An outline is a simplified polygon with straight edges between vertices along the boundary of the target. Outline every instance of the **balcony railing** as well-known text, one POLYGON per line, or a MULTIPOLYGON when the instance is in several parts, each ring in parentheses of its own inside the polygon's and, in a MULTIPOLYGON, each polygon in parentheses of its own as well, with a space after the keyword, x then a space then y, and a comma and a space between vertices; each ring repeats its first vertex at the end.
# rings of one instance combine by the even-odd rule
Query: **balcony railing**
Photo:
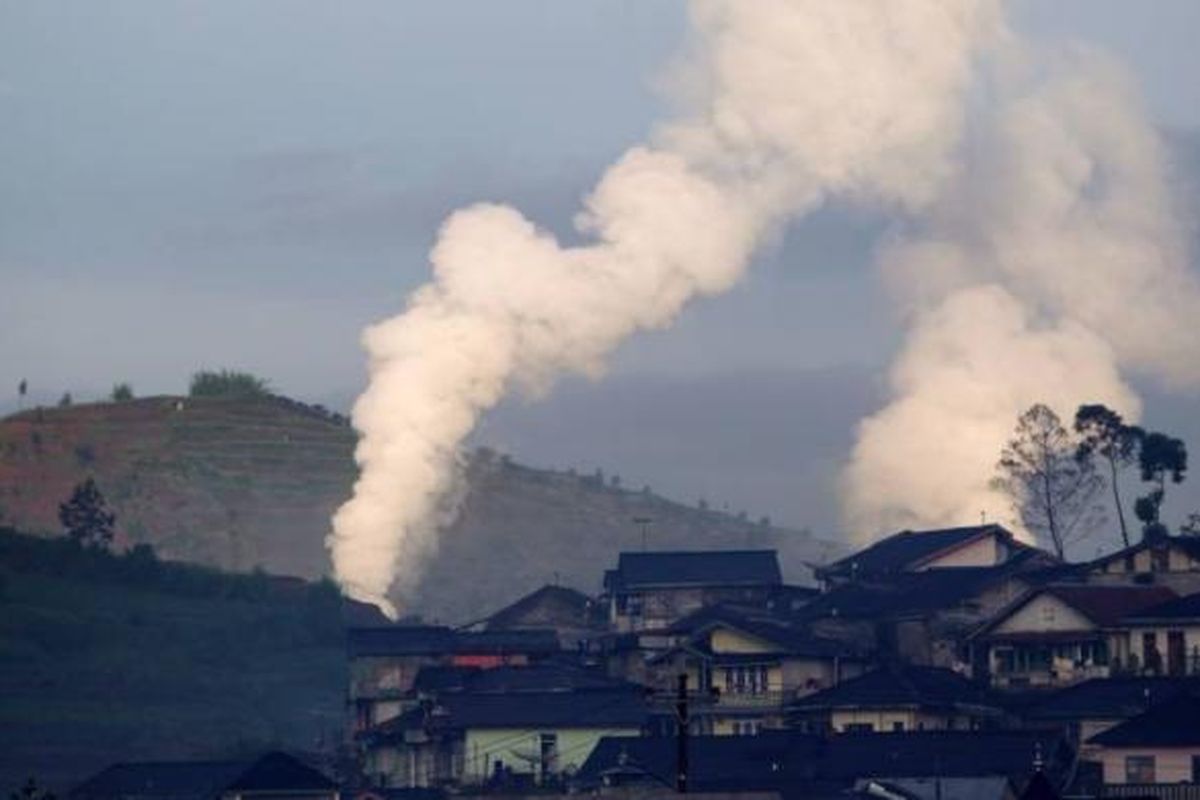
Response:
POLYGON ((1099 793, 1100 797, 1125 798, 1144 798, 1155 797, 1161 800, 1200 800, 1200 784, 1192 783, 1182 783, 1166 784, 1156 783, 1154 784, 1105 784, 1099 793))

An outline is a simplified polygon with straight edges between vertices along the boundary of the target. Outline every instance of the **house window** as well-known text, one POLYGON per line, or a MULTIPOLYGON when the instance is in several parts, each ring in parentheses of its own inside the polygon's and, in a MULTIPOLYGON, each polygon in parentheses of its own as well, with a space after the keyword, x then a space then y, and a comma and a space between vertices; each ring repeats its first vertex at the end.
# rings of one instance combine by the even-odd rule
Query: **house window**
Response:
POLYGON ((1041 613, 1043 623, 1052 623, 1056 620, 1055 608, 1051 605, 1048 604, 1043 606, 1041 613))
POLYGON ((1165 548, 1154 548, 1151 554, 1152 572, 1169 572, 1169 550, 1165 548))
POLYGON ((542 733, 539 738, 540 752, 540 775, 543 780, 556 771, 557 745, 557 733, 542 733))
POLYGON ((1129 784, 1151 784, 1156 782, 1155 771, 1155 756, 1132 755, 1125 758, 1125 782, 1129 784))
POLYGON ((844 726, 844 730, 847 732, 863 733, 864 732, 874 732, 874 727, 872 723, 849 723, 844 726))
POLYGON ((892 730, 895 732, 902 732, 906 729, 903 721, 894 721, 892 724, 892 730))
POLYGON ((1124 557, 1124 569, 1126 573, 1134 573, 1136 569, 1135 557, 1131 554, 1124 557))

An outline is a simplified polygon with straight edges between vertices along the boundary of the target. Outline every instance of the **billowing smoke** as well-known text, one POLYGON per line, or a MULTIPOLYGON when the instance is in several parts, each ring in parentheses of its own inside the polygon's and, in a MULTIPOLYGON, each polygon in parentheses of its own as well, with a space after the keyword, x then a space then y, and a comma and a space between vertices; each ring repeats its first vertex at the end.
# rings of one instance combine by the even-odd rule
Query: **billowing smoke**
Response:
POLYGON ((914 230, 883 249, 880 266, 910 317, 910 332, 891 374, 892 402, 863 423, 844 484, 848 527, 860 541, 905 526, 972 524, 983 515, 1018 527, 1007 501, 987 488, 1003 443, 1010 437, 1017 415, 1035 402, 1046 402, 1067 421, 1081 402, 1103 402, 1136 420, 1141 404, 1118 372, 1123 367, 1177 386, 1200 383, 1200 291, 1188 265, 1184 234, 1169 191, 1163 145, 1143 114, 1124 72, 1097 52, 1079 49, 1046 58, 1010 40, 994 66, 988 108, 975 115, 959 175, 944 185, 930 212, 912 224, 914 230))
POLYGON ((389 590, 404 599, 436 546, 436 531, 456 474, 460 445, 483 413, 516 387, 540 392, 562 373, 599 374, 611 350, 634 331, 665 327, 693 297, 721 293, 739 280, 757 244, 790 217, 807 212, 831 193, 920 213, 953 177, 974 59, 999 33, 999 16, 992 0, 909 0, 887 3, 870 0, 715 0, 692 4, 693 46, 675 74, 687 109, 610 167, 585 203, 576 225, 587 244, 565 247, 509 206, 479 205, 456 212, 445 222, 431 256, 433 279, 413 294, 403 314, 367 329, 363 339, 370 359, 370 384, 354 408, 360 474, 351 499, 335 514, 330 542, 336 578, 350 595, 386 606, 389 590))

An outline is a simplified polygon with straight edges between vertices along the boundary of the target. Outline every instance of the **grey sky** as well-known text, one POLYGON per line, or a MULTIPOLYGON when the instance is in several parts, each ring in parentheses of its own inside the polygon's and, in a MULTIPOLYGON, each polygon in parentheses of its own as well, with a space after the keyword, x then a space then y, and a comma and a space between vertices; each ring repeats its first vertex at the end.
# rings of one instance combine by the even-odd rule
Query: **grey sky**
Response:
MULTIPOLYGON (((67 389, 82 398, 103 394, 114 381, 130 379, 139 393, 181 392, 191 371, 202 366, 234 366, 262 373, 281 391, 315 401, 346 403, 364 379, 356 334, 365 323, 394 312, 425 275, 425 253, 445 212, 474 200, 507 200, 561 233, 604 164, 642 136, 663 107, 652 85, 683 33, 683 3, 639 0, 462 2, 122 1, 95 3, 1 0, 0 16, 0 362, 12 391, 0 391, 0 411, 13 406, 17 380, 26 377, 36 398, 51 402, 67 389)), ((532 460, 563 465, 595 463, 640 477, 687 500, 704 495, 795 524, 833 525, 832 464, 858 413, 870 404, 897 331, 869 268, 876 223, 834 209, 792 228, 733 293, 690 309, 672 332, 638 338, 619 351, 609 385, 572 384, 543 404, 514 404, 486 423, 482 436, 532 460), (677 395, 696 408, 670 418, 666 438, 614 436, 677 395), (822 422, 820 440, 770 437, 790 416, 822 422), (736 423, 712 416, 739 414, 739 390, 771 405, 736 423)), ((1034 36, 1091 40, 1118 52, 1134 69, 1156 122, 1172 130, 1200 128, 1200 4, 1190 0, 1023 0, 1015 5, 1015 20, 1034 36)))

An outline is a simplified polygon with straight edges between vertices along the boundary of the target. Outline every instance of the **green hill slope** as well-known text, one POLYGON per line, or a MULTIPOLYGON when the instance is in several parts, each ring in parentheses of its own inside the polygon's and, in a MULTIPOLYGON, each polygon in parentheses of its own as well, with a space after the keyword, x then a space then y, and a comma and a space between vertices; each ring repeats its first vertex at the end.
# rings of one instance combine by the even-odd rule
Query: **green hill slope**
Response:
POLYGON ((157 562, 142 551, 121 557, 79 549, 63 539, 47 540, 0 530, 0 791, 7 791, 32 775, 58 789, 116 760, 202 756, 276 743, 305 750, 332 746, 341 731, 345 680, 344 640, 340 598, 331 586, 263 575, 232 576, 197 567, 157 562))

